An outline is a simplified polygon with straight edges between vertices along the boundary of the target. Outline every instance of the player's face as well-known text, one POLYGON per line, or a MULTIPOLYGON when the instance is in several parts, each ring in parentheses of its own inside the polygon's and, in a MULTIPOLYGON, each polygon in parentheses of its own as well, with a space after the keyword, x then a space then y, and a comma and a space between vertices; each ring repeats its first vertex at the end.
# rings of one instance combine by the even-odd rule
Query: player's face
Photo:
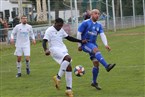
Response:
POLYGON ((92 12, 92 18, 95 23, 99 18, 100 14, 99 10, 95 10, 97 11, 92 12))
POLYGON ((21 20, 22 23, 25 24, 27 23, 27 17, 22 17, 21 20))
POLYGON ((63 27, 63 23, 55 23, 55 26, 54 26, 57 31, 58 31, 63 27))

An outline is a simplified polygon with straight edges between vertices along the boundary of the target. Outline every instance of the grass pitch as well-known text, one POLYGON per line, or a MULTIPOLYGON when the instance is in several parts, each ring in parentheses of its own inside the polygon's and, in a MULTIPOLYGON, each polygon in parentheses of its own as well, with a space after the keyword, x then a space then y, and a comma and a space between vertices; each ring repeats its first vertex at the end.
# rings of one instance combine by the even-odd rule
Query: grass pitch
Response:
MULTIPOLYGON (((104 67, 100 64, 100 71, 98 81, 103 90, 99 91, 94 88, 90 86, 91 82, 92 76, 91 70, 93 65, 89 59, 89 57, 86 53, 77 51, 77 44, 72 42, 64 41, 68 48, 69 53, 73 60, 72 65, 73 69, 77 65, 81 65, 85 67, 86 74, 82 77, 78 77, 73 74, 73 87, 74 97, 145 97, 144 90, 145 92, 145 71, 144 73, 145 65, 145 57, 144 59, 145 53, 145 47, 144 49, 145 41, 145 27, 140 27, 131 29, 121 30, 117 32, 110 32, 106 33, 108 40, 110 47, 111 45, 112 51, 108 53, 103 44, 99 38, 97 42, 102 53, 104 57, 108 63, 115 63, 117 64, 115 68, 109 72, 109 73, 105 71, 104 67)), ((56 90, 54 86, 54 81, 53 83, 52 77, 58 72, 59 66, 50 56, 45 56, 43 51, 41 42, 37 42, 36 46, 31 45, 31 74, 26 76, 24 57, 22 63, 22 78, 16 78, 15 76, 17 72, 16 67, 16 56, 12 55, 15 49, 14 46, 8 45, 0 45, 0 97, 66 97, 64 91, 65 93, 65 79, 63 76, 61 83, 61 90, 56 90)))

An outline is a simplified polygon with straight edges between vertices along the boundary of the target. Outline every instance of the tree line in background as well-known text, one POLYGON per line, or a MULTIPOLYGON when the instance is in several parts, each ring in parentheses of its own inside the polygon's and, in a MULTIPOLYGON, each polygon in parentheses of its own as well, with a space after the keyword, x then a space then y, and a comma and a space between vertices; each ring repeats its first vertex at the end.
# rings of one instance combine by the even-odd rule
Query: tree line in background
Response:
MULTIPOLYGON (((64 3, 70 6, 70 0, 50 0, 50 5, 51 11, 55 11, 55 17, 59 17, 59 10, 70 9, 69 7, 64 6, 64 3)), ((123 16, 132 16, 133 14, 133 7, 132 0, 122 0, 122 4, 123 16)), ((92 0, 92 8, 97 8, 101 10, 102 12, 106 12, 106 0, 92 0)), ((80 9, 80 13, 82 13, 86 10, 89 9, 89 0, 77 0, 78 2, 78 9, 80 9)), ((143 15, 143 0, 134 0, 135 2, 135 14, 138 15, 143 15)), ((121 16, 120 15, 120 0, 114 0, 115 6, 115 12, 117 17, 121 16)), ((109 10, 109 14, 112 14, 112 0, 108 0, 109 7, 108 5, 109 10)), ((37 3, 40 3, 36 1, 39 1, 37 0, 29 0, 33 2, 33 4, 36 8, 37 10, 37 3)), ((46 0, 46 6, 47 8, 45 9, 48 9, 48 0, 46 0)), ((74 9, 74 0, 72 0, 73 7, 74 9)), ((41 3, 44 0, 40 0, 41 3)))
MULTIPOLYGON (((123 16, 132 16, 133 14, 133 9, 132 0, 122 0, 122 4, 123 16)), ((106 0, 92 0, 92 8, 99 8, 102 12, 106 12, 106 0)), ((143 15, 143 0, 134 0, 135 4, 135 11, 136 15, 143 15)), ((114 0, 115 9, 115 13, 118 18, 120 15, 120 0, 114 0)), ((108 3, 109 7, 108 5, 109 13, 112 14, 112 0, 108 0, 108 3)), ((88 3, 85 3, 89 1, 90 0, 83 0, 82 4, 83 6, 82 7, 84 11, 86 7, 87 5, 88 7, 88 3)))
MULTIPOLYGON (((122 4, 123 16, 132 16, 133 14, 133 9, 132 0, 122 0, 122 4)), ((135 4, 135 11, 136 15, 143 15, 143 0, 134 0, 135 4)), ((114 0, 115 6, 115 12, 117 17, 121 16, 120 15, 120 0, 114 0)), ((112 0, 108 0, 109 5, 111 5, 112 4, 112 0)), ((103 8, 101 9, 105 11, 106 10, 104 6, 102 6, 103 8)), ((107 0, 102 0, 104 2, 107 0)))

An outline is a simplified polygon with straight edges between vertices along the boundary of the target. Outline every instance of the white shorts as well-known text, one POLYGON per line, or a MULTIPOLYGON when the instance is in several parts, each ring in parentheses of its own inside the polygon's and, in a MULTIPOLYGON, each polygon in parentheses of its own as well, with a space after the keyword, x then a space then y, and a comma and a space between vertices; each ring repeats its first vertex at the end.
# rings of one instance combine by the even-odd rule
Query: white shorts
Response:
POLYGON ((16 49, 14 53, 14 55, 18 56, 22 56, 24 52, 24 56, 30 56, 30 47, 16 47, 16 49))
POLYGON ((64 48, 51 48, 50 51, 52 53, 50 53, 53 58, 57 63, 61 64, 63 60, 66 55, 70 55, 68 54, 68 50, 64 48))

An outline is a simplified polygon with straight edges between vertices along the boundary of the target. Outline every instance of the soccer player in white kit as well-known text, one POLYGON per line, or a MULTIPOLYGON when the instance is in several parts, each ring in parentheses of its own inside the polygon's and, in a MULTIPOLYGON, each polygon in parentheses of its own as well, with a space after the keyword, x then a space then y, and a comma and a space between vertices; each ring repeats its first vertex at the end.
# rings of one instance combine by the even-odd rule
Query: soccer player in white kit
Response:
POLYGON ((21 58, 23 54, 24 53, 26 64, 26 72, 29 76, 30 72, 30 36, 34 45, 36 44, 35 38, 32 27, 31 25, 27 24, 27 17, 23 15, 21 18, 21 23, 15 26, 13 30, 12 29, 11 38, 10 42, 13 44, 14 44, 14 37, 16 37, 16 41, 15 45, 16 49, 14 53, 15 56, 16 54, 17 58, 17 63, 16 61, 17 67, 18 72, 16 76, 17 77, 21 77, 21 58))
POLYGON ((67 96, 72 97, 73 97, 72 86, 72 71, 71 62, 71 58, 68 53, 68 51, 64 43, 63 42, 63 38, 64 38, 70 41, 75 42, 86 43, 86 40, 82 40, 82 41, 78 39, 72 37, 67 34, 62 27, 64 22, 61 18, 57 18, 55 21, 55 24, 47 29, 44 36, 43 41, 43 47, 46 55, 51 55, 54 60, 59 64, 60 64, 60 67, 59 71, 57 75, 53 77, 53 79, 55 83, 56 88, 59 89, 60 89, 60 82, 61 78, 65 72, 66 84, 66 90, 65 92, 67 96), (47 48, 47 43, 48 41, 49 49, 47 49, 47 48))

